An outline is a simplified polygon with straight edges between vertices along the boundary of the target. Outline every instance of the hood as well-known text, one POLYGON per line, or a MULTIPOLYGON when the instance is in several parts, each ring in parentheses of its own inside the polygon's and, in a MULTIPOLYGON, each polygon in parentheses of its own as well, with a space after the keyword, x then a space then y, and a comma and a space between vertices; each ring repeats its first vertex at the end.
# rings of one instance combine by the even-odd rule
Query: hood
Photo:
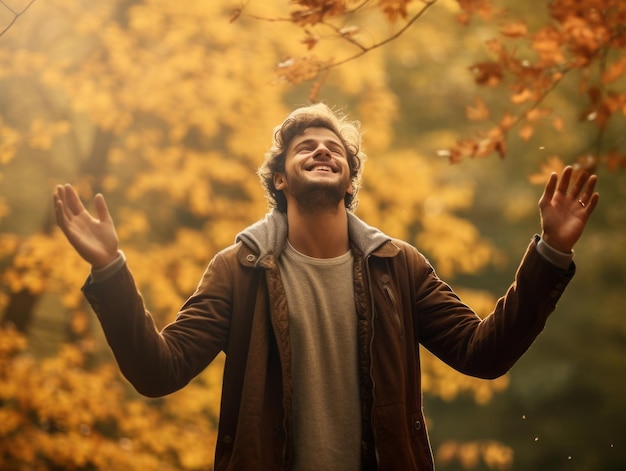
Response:
MULTIPOLYGON (((259 261, 269 254, 273 254, 278 259, 287 241, 288 229, 287 215, 276 210, 271 210, 264 218, 237 234, 235 241, 243 243, 257 252, 259 261)), ((366 256, 370 254, 387 242, 392 239, 378 229, 368 225, 352 213, 348 211, 348 228, 350 241, 366 256)))

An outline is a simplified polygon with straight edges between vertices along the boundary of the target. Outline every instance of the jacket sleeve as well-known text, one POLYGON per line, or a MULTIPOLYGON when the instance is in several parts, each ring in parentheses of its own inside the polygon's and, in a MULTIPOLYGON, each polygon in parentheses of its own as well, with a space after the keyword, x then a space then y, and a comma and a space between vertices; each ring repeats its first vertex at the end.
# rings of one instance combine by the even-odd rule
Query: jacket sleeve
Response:
POLYGON ((96 314, 122 373, 141 394, 152 397, 162 396, 180 389, 205 368, 225 346, 228 336, 232 302, 232 289, 227 264, 219 254, 209 264, 195 292, 182 307, 174 321, 159 332, 152 317, 146 308, 131 273, 125 264, 114 274, 99 282, 88 281, 83 287, 83 292, 96 314))
POLYGON ((514 280, 503 297, 498 300, 492 313, 483 319, 479 318, 472 309, 463 303, 447 284, 440 280, 428 262, 422 275, 417 275, 415 312, 418 339, 425 347, 450 366, 465 374, 488 379, 496 378, 506 373, 527 350, 544 328, 548 317, 554 311, 557 302, 575 272, 573 262, 568 271, 562 271, 553 266, 537 252, 537 236, 531 242, 517 270, 514 280))

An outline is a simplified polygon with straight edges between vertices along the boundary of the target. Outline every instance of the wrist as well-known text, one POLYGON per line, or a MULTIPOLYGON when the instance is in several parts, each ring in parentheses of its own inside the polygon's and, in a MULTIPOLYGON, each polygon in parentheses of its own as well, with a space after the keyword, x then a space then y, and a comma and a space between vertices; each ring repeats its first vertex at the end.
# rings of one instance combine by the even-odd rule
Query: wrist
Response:
POLYGON ((564 254, 572 254, 572 246, 550 236, 544 232, 542 232, 541 237, 544 243, 548 245, 551 248, 555 250, 564 254))
POLYGON ((112 262, 107 265, 100 268, 95 268, 92 264, 91 277, 93 282, 100 282, 105 280, 110 277, 114 274, 126 263, 126 259, 124 254, 122 251, 118 251, 116 257, 112 262))
POLYGON ((101 270, 105 269, 119 259, 121 255, 121 251, 117 250, 115 252, 110 254, 106 254, 96 260, 92 261, 91 266, 93 270, 101 270))

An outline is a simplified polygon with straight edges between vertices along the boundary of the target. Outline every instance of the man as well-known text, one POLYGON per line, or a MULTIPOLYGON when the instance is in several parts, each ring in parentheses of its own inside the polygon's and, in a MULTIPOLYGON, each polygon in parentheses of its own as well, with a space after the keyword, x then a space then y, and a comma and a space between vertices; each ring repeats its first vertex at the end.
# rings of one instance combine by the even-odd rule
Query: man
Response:
POLYGON ((366 225, 353 214, 364 159, 358 127, 320 104, 295 110, 275 131, 274 143, 259 171, 272 211, 264 218, 238 235, 234 245, 217 254, 209 264, 197 288, 170 325, 159 332, 145 308, 119 247, 114 226, 102 194, 95 197, 96 219, 87 212, 70 185, 58 186, 54 198, 58 224, 79 254, 93 267, 83 290, 99 319, 122 372, 138 391, 148 396, 161 396, 182 388, 223 350, 226 354, 215 470, 430 470, 435 469, 422 414, 419 343, 458 371, 482 378, 494 378, 506 373, 540 333, 574 271, 572 251, 597 203, 596 177, 583 174, 571 184, 572 167, 550 177, 540 201, 542 234, 533 238, 518 269, 515 280, 490 316, 482 320, 437 276, 429 263, 415 248, 366 225))

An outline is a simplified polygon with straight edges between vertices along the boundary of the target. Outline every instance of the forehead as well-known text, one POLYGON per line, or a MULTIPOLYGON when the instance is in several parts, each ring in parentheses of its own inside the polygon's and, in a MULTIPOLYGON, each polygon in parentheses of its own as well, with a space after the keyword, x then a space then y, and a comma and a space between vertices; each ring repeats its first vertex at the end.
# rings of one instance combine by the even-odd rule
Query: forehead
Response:
POLYGON ((337 144, 343 147, 342 141, 334 131, 324 127, 308 127, 300 134, 295 136, 292 140, 290 144, 292 148, 300 143, 310 141, 318 141, 337 144))

